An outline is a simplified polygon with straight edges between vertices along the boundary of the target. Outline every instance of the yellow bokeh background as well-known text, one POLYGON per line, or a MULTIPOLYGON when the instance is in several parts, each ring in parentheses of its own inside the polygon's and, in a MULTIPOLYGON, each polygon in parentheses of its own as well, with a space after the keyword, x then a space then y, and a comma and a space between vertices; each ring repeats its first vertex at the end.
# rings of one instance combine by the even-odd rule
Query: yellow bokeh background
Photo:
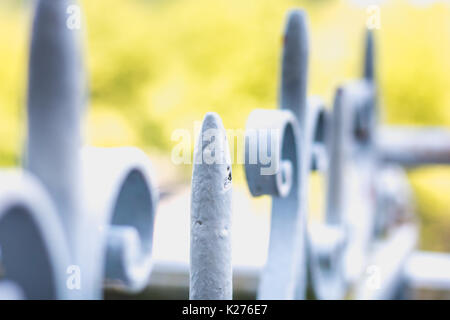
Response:
MULTIPOLYGON (((302 7, 307 10, 310 21, 310 45, 309 94, 321 95, 329 107, 338 85, 361 74, 363 43, 367 13, 364 1, 315 0, 309 1, 273 0, 81 0, 84 16, 83 25, 86 32, 85 54, 89 76, 90 100, 86 115, 86 139, 89 144, 100 146, 137 145, 150 155, 157 154, 168 161, 175 142, 171 141, 171 133, 178 128, 192 129, 194 121, 199 121, 207 111, 214 111, 220 114, 226 127, 230 129, 243 129, 250 111, 256 108, 276 108, 283 25, 288 8, 302 7)), ((392 124, 429 125, 450 126, 450 4, 444 1, 418 6, 406 0, 381 1, 381 29, 376 31, 377 57, 377 74, 381 96, 380 114, 382 122, 392 124)), ((26 75, 32 8, 32 1, 2 0, 0 4, 0 167, 20 166, 24 140, 26 75)), ((450 251, 450 169, 441 167, 416 170, 409 173, 417 201, 417 207, 422 223, 422 249, 450 251)), ((235 181, 243 181, 242 168, 235 167, 235 181)), ((190 174, 180 175, 185 181, 190 174)))

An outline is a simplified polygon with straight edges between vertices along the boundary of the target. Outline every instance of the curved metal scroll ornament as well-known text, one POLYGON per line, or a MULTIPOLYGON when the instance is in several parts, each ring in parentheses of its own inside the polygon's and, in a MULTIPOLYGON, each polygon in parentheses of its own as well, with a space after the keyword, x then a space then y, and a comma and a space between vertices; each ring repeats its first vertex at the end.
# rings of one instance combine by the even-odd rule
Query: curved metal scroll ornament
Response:
MULTIPOLYGON (((30 182, 31 178, 26 173, 19 184, 23 191, 15 190, 24 197, 29 190, 30 194, 9 210, 14 210, 16 218, 11 218, 10 211, 5 213, 4 224, 15 227, 5 229, 1 237, 14 237, 17 245, 27 245, 27 253, 35 262, 24 259, 19 267, 15 256, 5 257, 5 264, 11 263, 20 275, 17 281, 22 288, 26 298, 42 298, 55 299, 73 297, 79 297, 81 291, 76 290, 66 293, 66 271, 72 265, 77 263, 74 254, 78 229, 79 182, 78 155, 80 140, 79 125, 85 96, 79 31, 69 30, 66 24, 67 17, 66 10, 74 1, 62 0, 58 1, 46 0, 39 0, 36 5, 32 29, 29 65, 27 106, 28 118, 25 166, 40 182, 30 182), (19 237, 11 233, 11 230, 21 230, 19 237), (25 268, 30 268, 28 275, 22 276, 25 268), (47 195, 40 188, 49 191, 47 195)), ((8 273, 14 272, 10 267, 8 273)))
POLYGON ((280 110, 256 110, 252 112, 247 123, 246 144, 246 163, 245 168, 248 185, 253 196, 272 195, 272 216, 268 258, 260 283, 258 298, 265 299, 304 299, 306 287, 306 199, 307 195, 303 180, 306 173, 305 150, 300 150, 304 137, 304 124, 305 120, 308 54, 308 33, 306 12, 299 10, 291 10, 288 15, 284 35, 280 95, 280 110), (271 155, 270 164, 260 157, 266 156, 271 155), (275 173, 271 167, 275 167, 275 173))
POLYGON ((89 232, 85 233, 84 253, 81 260, 88 264, 86 268, 92 277, 93 292, 100 296, 104 278, 107 286, 118 287, 133 292, 142 290, 148 283, 152 265, 153 227, 158 197, 153 170, 147 156, 137 148, 126 147, 120 148, 100 148, 86 147, 82 152, 83 168, 85 206, 84 226, 89 232))
POLYGON ((26 167, 38 177, 50 194, 62 221, 69 246, 73 256, 73 263, 80 267, 81 277, 80 295, 84 298, 98 298, 102 297, 103 275, 109 283, 119 284, 129 290, 136 291, 146 286, 151 268, 151 253, 154 217, 157 195, 151 177, 149 161, 143 152, 130 148, 104 149, 87 149, 81 155, 81 125, 87 91, 83 65, 80 29, 69 27, 67 10, 77 2, 73 0, 39 0, 36 7, 32 36, 28 98, 28 139, 26 159, 26 167))
POLYGON ((0 267, 3 278, 0 282, 0 286, 7 299, 23 298, 28 299, 67 299, 72 297, 72 292, 66 286, 66 270, 70 263, 69 251, 61 223, 50 199, 39 182, 30 175, 24 172, 0 172, 0 179, 0 238, 0 267))
POLYGON ((294 116, 290 111, 280 110, 263 110, 259 109, 252 112, 249 117, 246 128, 246 151, 245 172, 250 191, 253 196, 268 195, 273 196, 270 240, 267 262, 261 278, 258 294, 258 299, 294 299, 298 273, 297 269, 300 264, 302 237, 300 221, 299 166, 300 165, 298 124, 294 116), (267 162, 262 159, 270 153, 272 160, 267 162), (270 145, 266 146, 269 139, 270 145))

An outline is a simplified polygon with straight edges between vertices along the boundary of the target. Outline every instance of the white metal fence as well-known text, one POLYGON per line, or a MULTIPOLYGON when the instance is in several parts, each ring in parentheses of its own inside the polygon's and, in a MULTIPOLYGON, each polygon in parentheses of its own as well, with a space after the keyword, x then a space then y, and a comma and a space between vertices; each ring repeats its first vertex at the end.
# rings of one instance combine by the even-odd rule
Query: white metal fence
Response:
MULTIPOLYGON (((382 127, 377 122, 377 95, 373 33, 367 32, 363 73, 360 79, 342 84, 337 90, 332 108, 327 108, 319 97, 307 97, 307 82, 309 47, 307 14, 300 10, 293 10, 287 15, 281 70, 280 101, 278 110, 254 110, 248 119, 245 139, 245 171, 249 190, 253 196, 270 195, 272 199, 271 227, 267 261, 260 276, 252 272, 238 281, 252 278, 251 287, 257 282, 257 299, 341 299, 345 298, 372 299, 408 298, 408 291, 419 285, 448 289, 450 285, 450 269, 442 268, 450 262, 448 256, 416 252, 417 226, 411 206, 411 194, 403 167, 450 163, 450 133, 443 129, 382 127), (312 171, 318 171, 327 180, 325 220, 312 226, 307 226, 309 177, 312 171)), ((149 161, 143 152, 135 148, 103 148, 83 147, 80 131, 87 93, 82 56, 81 31, 68 25, 67 14, 74 1, 39 0, 35 9, 29 65, 28 100, 28 129, 24 168, 0 172, 0 234, 1 261, 0 299, 102 299, 104 286, 114 286, 130 292, 138 292, 148 284, 152 269, 153 228, 158 196, 149 161)), ((190 299, 231 299, 233 295, 232 265, 231 260, 232 173, 226 133, 218 114, 208 113, 204 119, 194 158, 191 204, 190 299)), ((156 278, 163 273, 180 271, 156 267, 156 278)))

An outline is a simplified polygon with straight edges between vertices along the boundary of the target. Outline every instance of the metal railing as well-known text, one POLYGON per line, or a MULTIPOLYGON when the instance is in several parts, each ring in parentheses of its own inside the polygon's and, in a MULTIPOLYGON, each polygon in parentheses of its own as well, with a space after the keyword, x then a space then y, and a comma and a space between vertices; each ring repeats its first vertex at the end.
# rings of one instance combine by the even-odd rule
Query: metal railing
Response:
MULTIPOLYGON (((332 109, 326 108, 320 97, 307 97, 308 60, 309 52, 307 14, 301 10, 292 10, 287 16, 281 70, 280 105, 278 110, 255 110, 249 115, 245 139, 245 172, 249 190, 253 196, 270 195, 272 199, 271 229, 267 261, 259 280, 257 299, 334 299, 355 298, 384 299, 405 298, 409 288, 418 282, 449 284, 448 274, 426 274, 414 267, 419 262, 423 265, 436 260, 414 252, 418 235, 412 210, 409 185, 402 167, 450 163, 450 133, 444 129, 380 128, 377 122, 377 90, 375 78, 374 41, 372 32, 367 33, 363 73, 360 79, 341 85, 336 91, 332 109), (310 175, 315 170, 327 180, 325 220, 308 226, 308 195, 310 175), (366 279, 367 272, 383 272, 382 279, 366 279), (270 155, 271 162, 264 161, 264 155, 270 155)), ((0 173, 0 262, 2 274, 0 281, 0 298, 55 299, 102 299, 104 286, 117 286, 130 292, 140 291, 147 285, 152 268, 153 227, 158 197, 150 162, 142 151, 135 148, 104 148, 82 147, 81 128, 87 93, 79 31, 66 28, 66 9, 73 1, 39 0, 35 9, 29 65, 28 101, 28 129, 24 168, 0 173)), ((194 157, 191 196, 190 299, 232 299, 233 290, 231 252, 232 180, 231 163, 225 130, 220 117, 209 112, 204 118, 194 157)))

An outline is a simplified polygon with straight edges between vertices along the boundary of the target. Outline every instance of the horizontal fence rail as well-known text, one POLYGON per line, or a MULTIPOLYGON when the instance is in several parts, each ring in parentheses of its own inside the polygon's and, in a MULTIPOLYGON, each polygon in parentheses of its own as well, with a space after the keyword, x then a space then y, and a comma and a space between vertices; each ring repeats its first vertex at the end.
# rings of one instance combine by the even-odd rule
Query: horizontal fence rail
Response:
MULTIPOLYGON (((375 42, 373 32, 367 32, 361 78, 341 84, 335 92, 333 104, 328 109, 320 97, 308 97, 309 25, 306 12, 292 9, 287 16, 281 62, 279 109, 255 109, 248 117, 245 135, 245 177, 252 197, 268 195, 272 200, 268 255, 256 289, 258 299, 387 299, 408 298, 408 291, 418 283, 429 283, 450 289, 450 274, 443 272, 421 272, 439 262, 448 265, 450 258, 417 252, 418 229, 412 206, 412 193, 404 170, 409 167, 450 163, 450 132, 442 128, 383 127, 378 124, 378 91, 376 83, 375 42), (320 174, 326 180, 324 220, 314 224, 308 224, 310 175, 320 174), (384 272, 381 280, 366 275, 380 271, 384 272)), ((35 8, 30 51, 27 104, 28 126, 23 168, 0 172, 0 299, 102 299, 105 286, 132 292, 142 291, 148 284, 153 265, 152 253, 155 215, 158 203, 158 190, 152 165, 143 151, 136 148, 99 148, 83 146, 81 130, 83 115, 86 111, 88 92, 83 60, 82 31, 67 27, 67 9, 77 2, 66 0, 38 0, 35 8)), ((210 112, 204 118, 195 150, 191 189, 189 299, 233 299, 232 244, 232 180, 231 159, 225 129, 218 114, 210 112)))

